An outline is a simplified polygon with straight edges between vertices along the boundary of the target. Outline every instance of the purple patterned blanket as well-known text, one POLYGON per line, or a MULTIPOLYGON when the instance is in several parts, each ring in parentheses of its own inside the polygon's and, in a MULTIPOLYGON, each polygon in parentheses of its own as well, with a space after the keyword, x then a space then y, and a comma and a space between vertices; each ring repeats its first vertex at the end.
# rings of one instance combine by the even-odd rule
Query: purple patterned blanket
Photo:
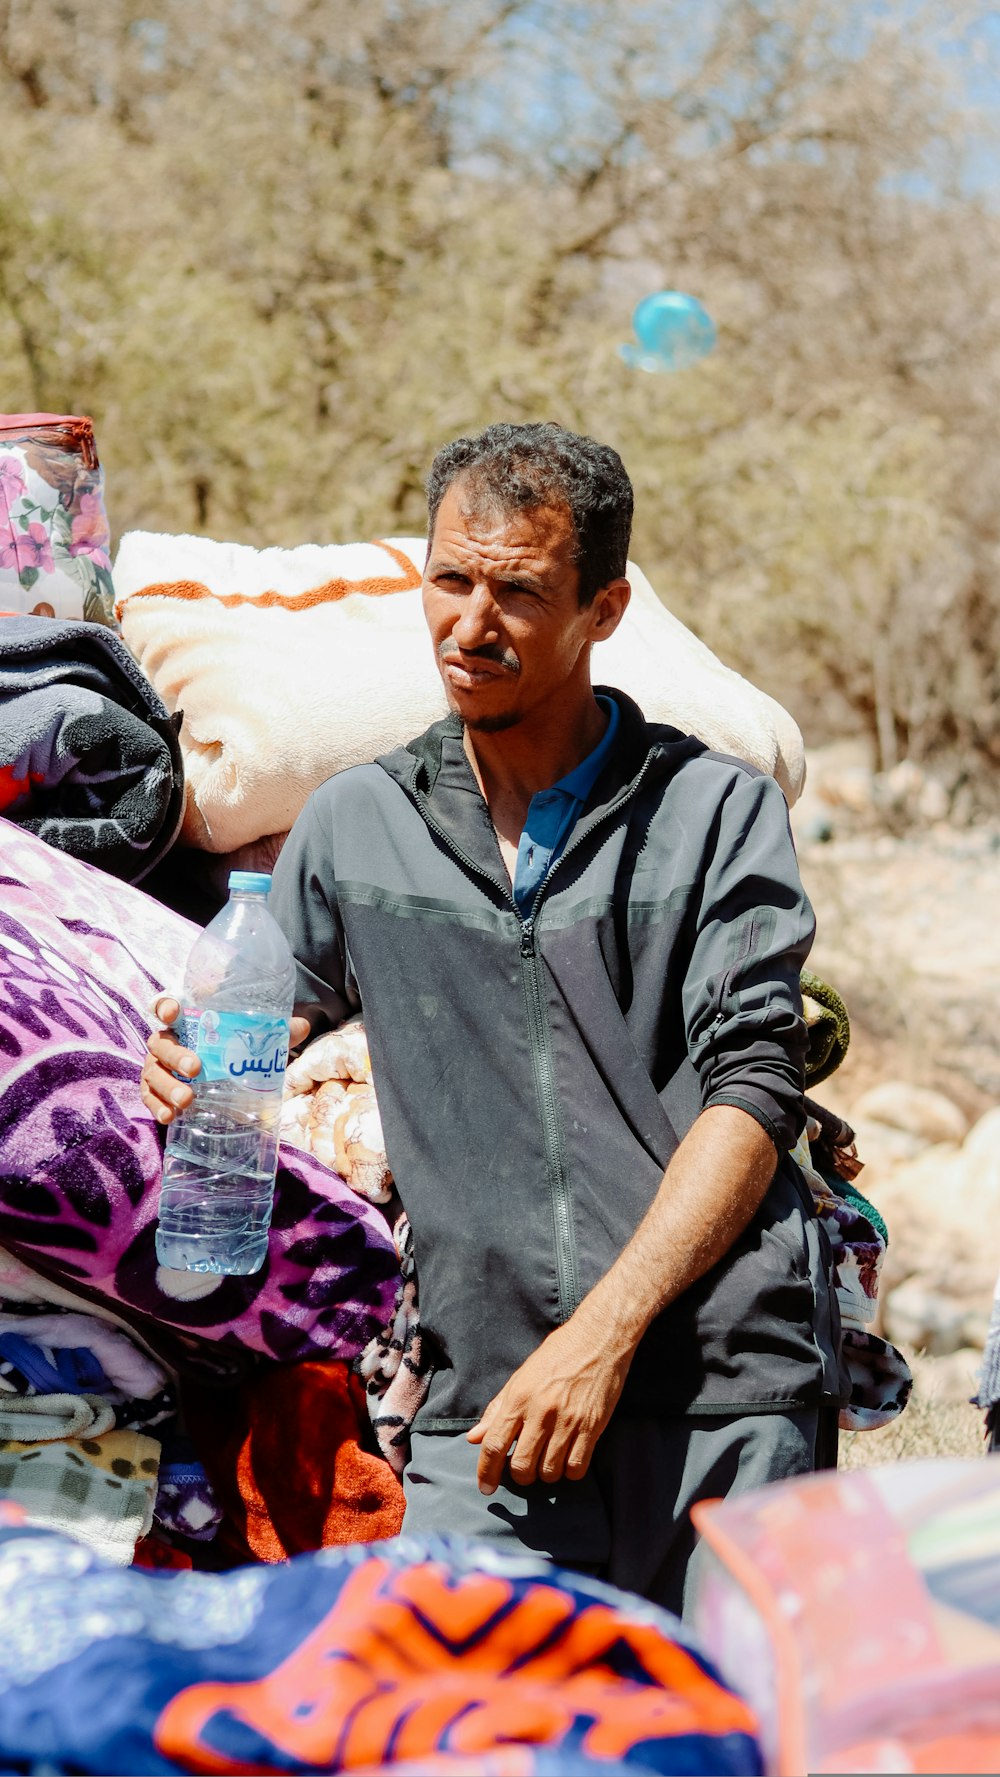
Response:
POLYGON ((52 849, 18 827, 0 819, 0 1242, 88 1298, 104 1300, 143 1326, 169 1327, 181 1336, 178 1349, 231 1355, 258 1354, 284 1361, 323 1356, 351 1361, 391 1314, 400 1275, 391 1236, 383 1217, 319 1162, 291 1147, 282 1150, 268 1258, 253 1277, 223 1278, 157 1270, 154 1243, 163 1135, 139 1099, 138 1080, 156 992, 179 982, 196 928, 126 884, 52 849))

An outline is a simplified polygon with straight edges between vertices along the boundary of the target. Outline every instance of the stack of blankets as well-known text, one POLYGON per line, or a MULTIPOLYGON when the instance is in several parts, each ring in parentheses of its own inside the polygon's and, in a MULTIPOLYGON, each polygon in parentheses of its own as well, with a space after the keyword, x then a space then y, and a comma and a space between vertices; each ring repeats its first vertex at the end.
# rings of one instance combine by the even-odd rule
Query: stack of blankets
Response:
POLYGON ((391 1229, 383 1212, 301 1148, 283 1148, 267 1257, 262 1271, 247 1279, 197 1275, 157 1267, 155 1238, 163 1133, 140 1099, 139 1078, 155 997, 179 978, 195 929, 136 889, 48 847, 23 829, 0 821, 0 1308, 0 1497, 21 1502, 36 1523, 57 1525, 124 1562, 151 1527, 195 1561, 213 1528, 226 1539, 226 1558, 280 1559, 298 1549, 394 1534, 402 1519, 401 1488, 370 1434, 363 1384, 349 1368, 390 1323, 403 1283, 391 1229))
POLYGON ((202 1466, 188 1457, 182 1471, 176 1461, 177 1381, 135 1330, 107 1309, 98 1310, 0 1248, 0 1498, 20 1504, 31 1522, 67 1532, 118 1566, 133 1561, 137 1543, 159 1522, 163 1530, 198 1540, 213 1538, 222 1517, 202 1466))

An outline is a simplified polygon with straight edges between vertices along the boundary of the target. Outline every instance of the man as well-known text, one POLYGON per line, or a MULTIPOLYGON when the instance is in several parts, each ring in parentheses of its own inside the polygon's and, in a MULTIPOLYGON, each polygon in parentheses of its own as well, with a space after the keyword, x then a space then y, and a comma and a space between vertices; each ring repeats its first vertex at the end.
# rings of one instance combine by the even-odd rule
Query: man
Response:
MULTIPOLYGON (((780 791, 772 780, 668 728, 650 726, 622 693, 591 689, 590 651, 614 632, 627 606, 632 489, 616 452, 552 425, 499 425, 442 449, 431 468, 424 609, 452 714, 405 748, 329 780, 310 798, 276 865, 270 903, 298 958, 298 1039, 364 1009, 390 1164, 413 1227, 423 1323, 441 1354, 406 1471, 407 1527, 498 1538, 604 1576, 680 1610, 694 1541, 691 1503, 815 1467, 837 1396, 822 1238, 802 1179, 786 1156, 802 1125, 804 1032, 797 978, 813 933, 780 791)), ((143 1092, 164 1121, 191 1093, 168 1071, 194 1072, 167 1031, 151 1039, 143 1092)))

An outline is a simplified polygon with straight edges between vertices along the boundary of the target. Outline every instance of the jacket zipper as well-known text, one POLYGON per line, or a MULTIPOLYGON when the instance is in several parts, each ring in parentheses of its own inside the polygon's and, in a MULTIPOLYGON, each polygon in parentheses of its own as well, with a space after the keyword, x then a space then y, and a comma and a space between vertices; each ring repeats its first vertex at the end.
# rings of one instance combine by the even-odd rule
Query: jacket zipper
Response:
POLYGON ((576 1236, 572 1221, 570 1188, 565 1168, 563 1135, 556 1097, 550 1035, 535 941, 533 918, 529 916, 521 925, 520 952, 523 985, 528 1012, 530 1043, 542 1124, 544 1148, 552 1206, 560 1322, 568 1320, 579 1304, 580 1294, 576 1236))
POLYGON ((565 1168, 563 1137, 556 1096, 549 1027, 535 939, 536 922, 542 899, 555 871, 572 851, 637 792, 650 767, 649 754, 629 788, 583 832, 577 832, 550 867, 539 886, 527 918, 522 919, 512 894, 508 894, 500 879, 461 850, 431 815, 425 795, 414 787, 419 807, 427 825, 469 869, 498 889, 514 912, 520 928, 520 959, 529 1023, 529 1036, 542 1125, 544 1151, 552 1205, 560 1321, 565 1322, 574 1313, 581 1300, 575 1231, 573 1227, 571 1191, 565 1168))

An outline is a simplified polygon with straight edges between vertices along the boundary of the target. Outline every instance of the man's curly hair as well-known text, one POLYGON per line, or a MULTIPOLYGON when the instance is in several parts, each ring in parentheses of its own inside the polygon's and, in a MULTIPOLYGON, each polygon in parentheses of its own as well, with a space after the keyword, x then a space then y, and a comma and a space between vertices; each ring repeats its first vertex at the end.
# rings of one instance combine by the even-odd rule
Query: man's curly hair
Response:
POLYGON ((429 539, 433 537, 438 510, 445 491, 455 480, 462 479, 475 503, 507 514, 546 506, 568 507, 575 527, 580 606, 588 606, 602 587, 625 574, 634 505, 631 481, 617 452, 589 437, 571 432, 553 422, 517 424, 502 422, 445 445, 435 456, 427 480, 429 539))

